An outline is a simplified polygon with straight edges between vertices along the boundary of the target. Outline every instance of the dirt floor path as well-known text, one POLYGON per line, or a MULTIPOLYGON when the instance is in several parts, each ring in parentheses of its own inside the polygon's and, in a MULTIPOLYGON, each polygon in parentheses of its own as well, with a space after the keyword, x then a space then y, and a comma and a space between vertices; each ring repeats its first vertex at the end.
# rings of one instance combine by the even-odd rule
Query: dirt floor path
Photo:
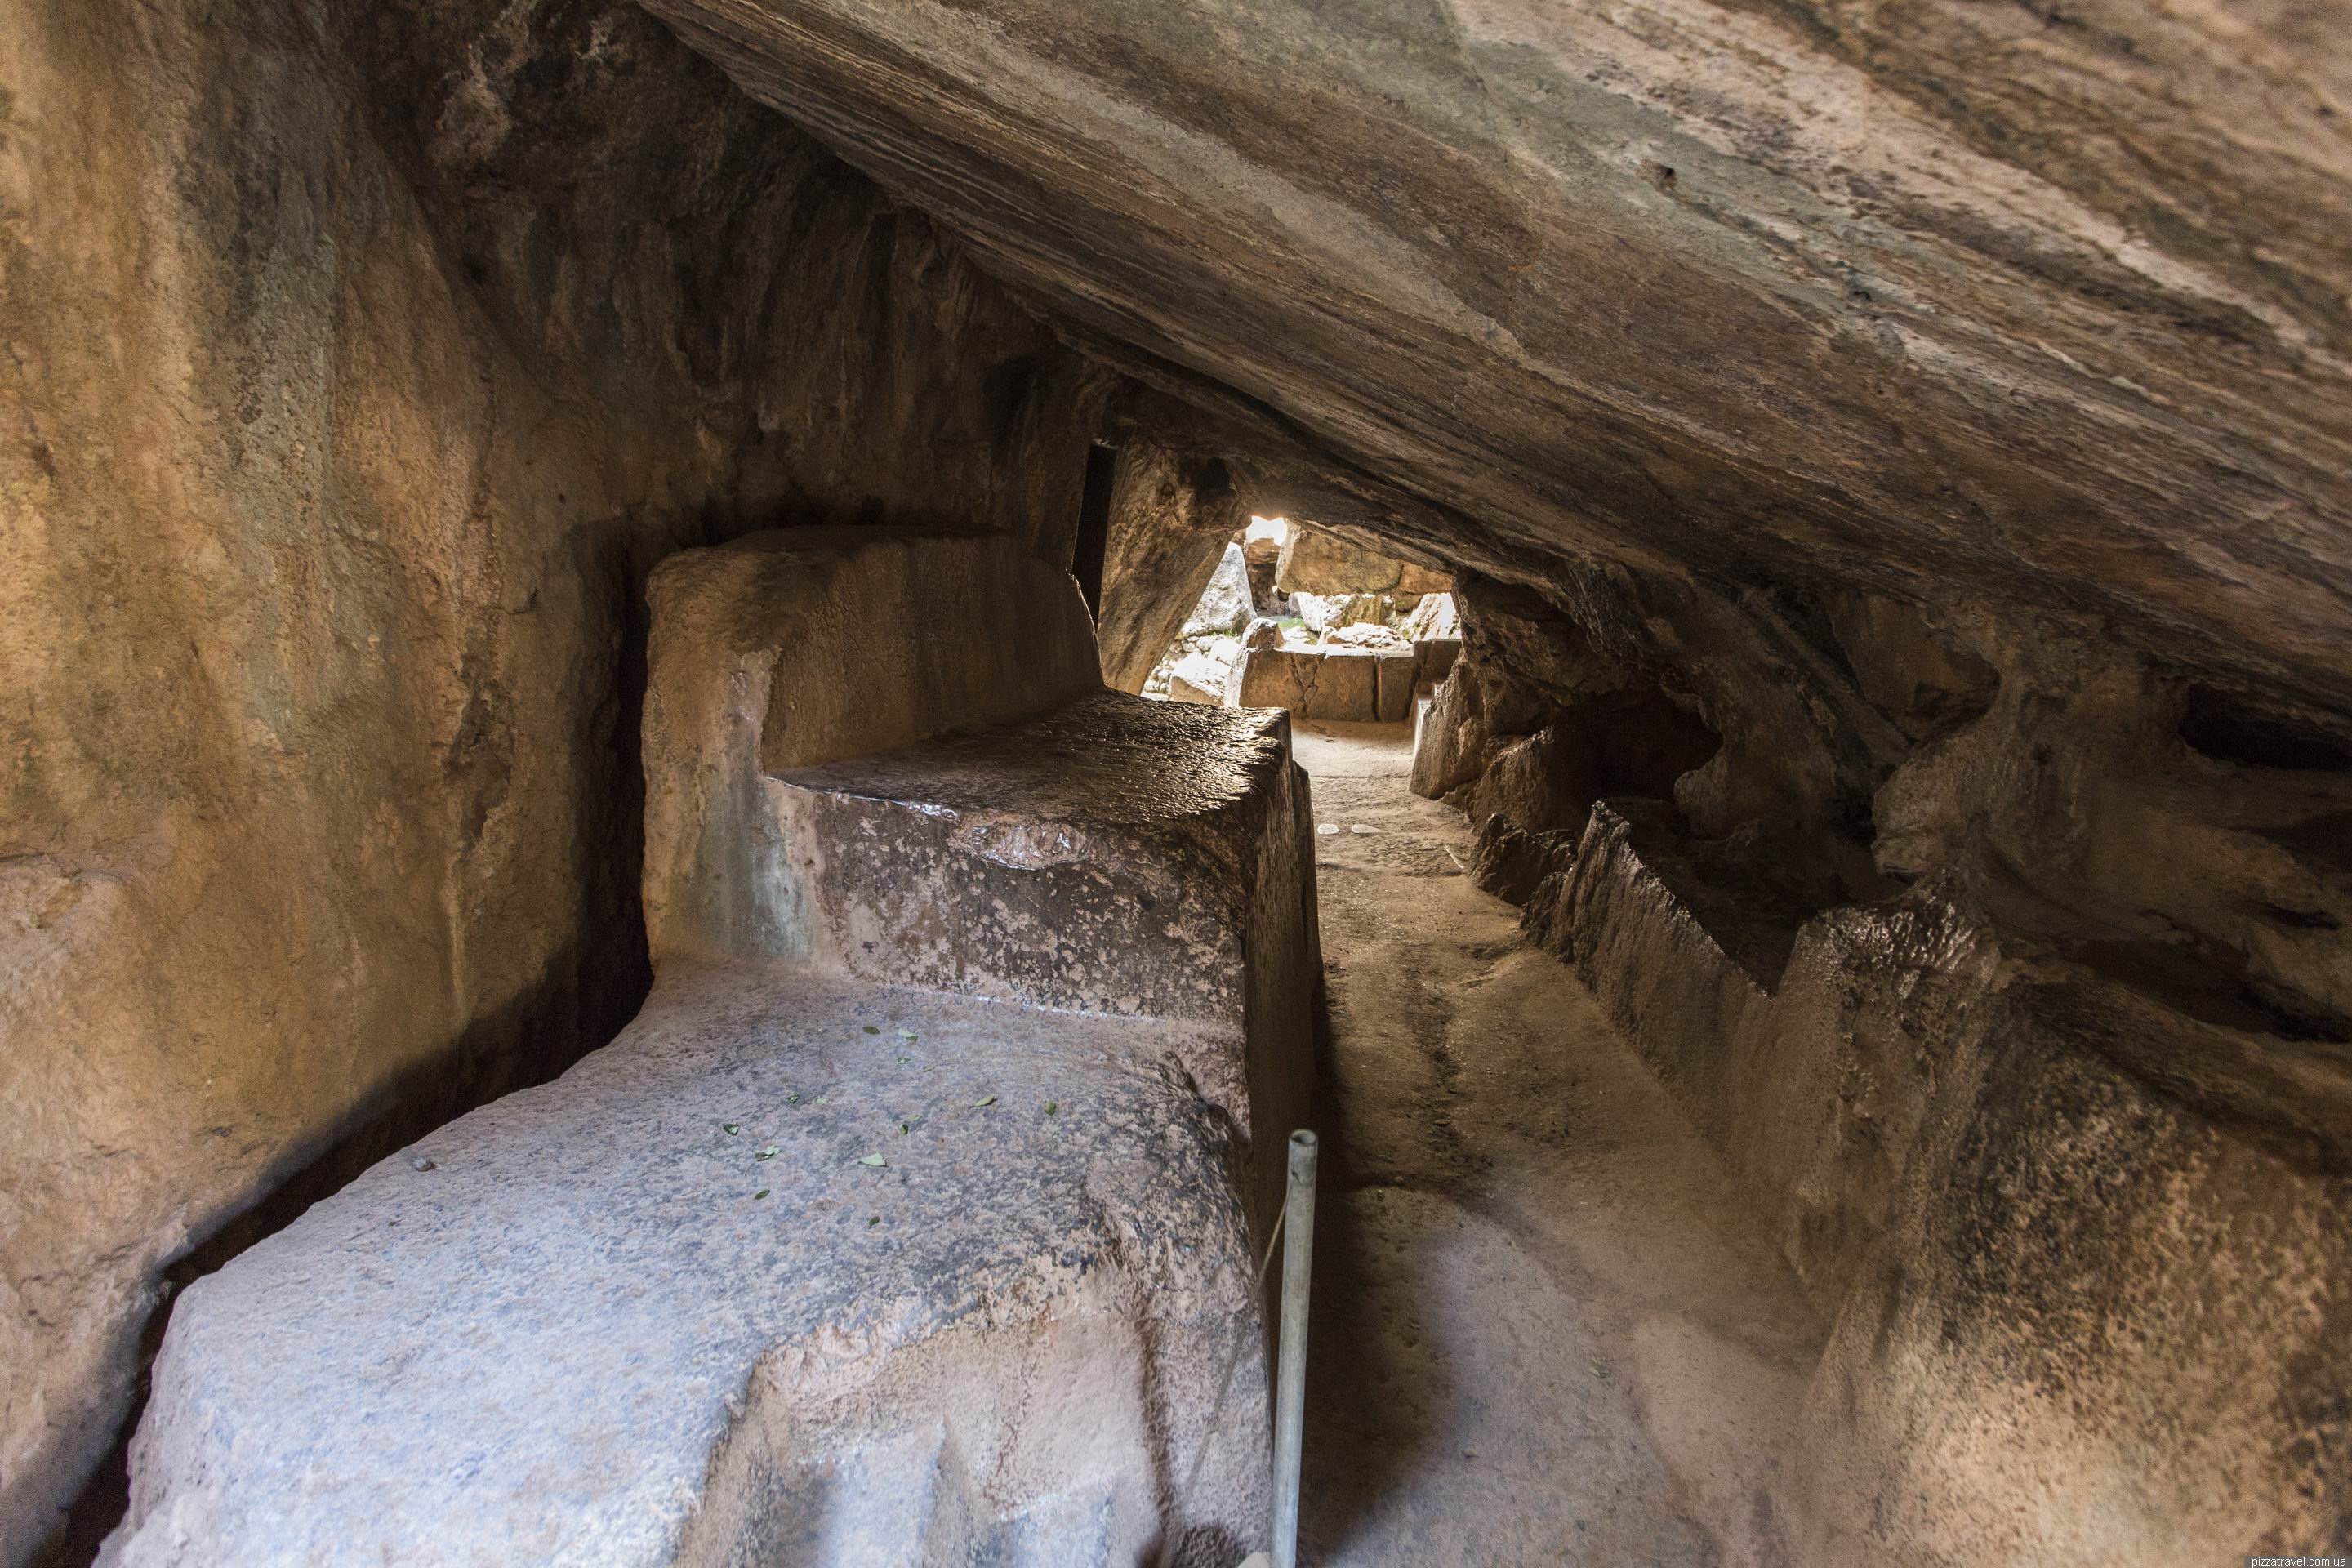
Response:
POLYGON ((1563 964, 1525 944, 1513 910, 1464 876, 1472 835, 1458 813, 1408 794, 1409 742, 1394 729, 1301 730, 1297 754, 1312 775, 1317 820, 1340 829, 1316 841, 1331 1024, 1318 1093, 1323 1146, 1300 1560, 1313 1568, 1398 1564, 1769 1564, 1780 1562, 1764 1483, 1784 1447, 1823 1332, 1707 1148, 1563 964))

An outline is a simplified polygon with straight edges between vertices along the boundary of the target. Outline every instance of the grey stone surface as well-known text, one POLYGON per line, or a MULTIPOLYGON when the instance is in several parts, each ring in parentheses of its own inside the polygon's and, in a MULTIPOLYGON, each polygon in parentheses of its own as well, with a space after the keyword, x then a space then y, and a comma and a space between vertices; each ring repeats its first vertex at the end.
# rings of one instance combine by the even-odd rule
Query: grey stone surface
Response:
POLYGON ((1028 723, 772 775, 768 796, 780 840, 795 847, 812 935, 806 953, 821 965, 866 978, 1013 998, 1058 1008, 1223 1022, 1238 1027, 1247 974, 1242 948, 1256 894, 1255 869, 1239 852, 1287 823, 1294 792, 1286 722, 1279 714, 1160 703, 1106 691, 1028 723))
POLYGON ((1283 708, 1297 718, 1345 722, 1409 721, 1414 658, 1409 648, 1365 648, 1327 644, 1311 647, 1260 647, 1245 650, 1228 684, 1228 700, 1242 708, 1283 708))
POLYGON ((1182 634, 1190 637, 1206 633, 1236 631, 1247 624, 1253 614, 1251 590, 1241 545, 1228 542, 1213 575, 1184 623, 1182 634))
POLYGON ((393 1158, 188 1293, 176 1310, 137 1448, 132 1516, 105 1556, 110 1568, 322 1568, 326 1565, 1074 1563, 1135 1561, 1172 1502, 1204 1542, 1245 1543, 1265 1525, 1265 1374, 1247 1220, 1227 1173, 1229 1121, 1202 1101, 1183 1067, 1201 1051, 1200 1026, 1060 1013, 775 970, 672 966, 625 1036, 554 1083, 505 1099, 420 1141, 430 1172, 393 1158), (1219 1372, 1236 1351, 1244 1370, 1216 1432, 1203 1427, 1219 1372), (1176 1496, 1202 1443, 1212 1442, 1200 1489, 1176 1496))

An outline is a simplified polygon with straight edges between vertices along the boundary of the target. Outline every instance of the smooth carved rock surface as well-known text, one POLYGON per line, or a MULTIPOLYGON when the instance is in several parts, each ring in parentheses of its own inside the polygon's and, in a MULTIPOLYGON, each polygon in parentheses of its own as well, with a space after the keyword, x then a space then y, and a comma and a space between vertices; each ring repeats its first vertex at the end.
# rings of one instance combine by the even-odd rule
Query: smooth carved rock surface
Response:
POLYGON ((131 1517, 103 1559, 110 1568, 304 1568, 352 1563, 584 1565, 1136 1562, 1174 1500, 1181 1530, 1234 1560, 1264 1526, 1265 1405, 1249 1230, 1227 1173, 1226 1131, 1179 1065, 1203 1050, 1197 1026, 1065 1014, 797 973, 677 965, 623 1037, 554 1083, 509 1097, 434 1132, 186 1293, 174 1315, 135 1453, 131 1517), (1243 1367, 1215 1432, 1204 1426, 1222 1368, 1237 1352, 1243 1367), (1198 1490, 1176 1498, 1202 1443, 1211 1444, 1198 1490))
POLYGON ((655 623, 646 700, 646 803, 645 876, 647 939, 656 963, 671 952, 702 957, 800 958, 811 951, 805 886, 775 821, 765 778, 777 772, 894 748, 954 729, 1035 716, 1101 689, 1085 605, 1067 571, 1037 559, 1018 539, 873 530, 817 529, 761 532, 717 548, 680 552, 663 563, 647 585, 655 623))
POLYGON ((1301 718, 1349 722, 1403 723, 1412 720, 1420 658, 1412 647, 1402 645, 1371 648, 1330 646, 1299 648, 1273 644, 1246 650, 1227 679, 1227 699, 1242 708, 1281 708, 1301 718))
POLYGON ((992 270, 1035 293, 1106 356, 1223 413, 1375 502, 1364 515, 1448 560, 1526 582, 1602 557, 1790 581, 1862 581, 1918 599, 2100 616, 2147 655, 2352 719, 2348 468, 2352 438, 2352 66, 2340 4, 2241 12, 2100 0, 2065 9, 1658 1, 1628 10, 1507 0, 1196 0, 1076 9, 1045 0, 652 0, 691 42, 858 165, 970 237, 992 270))

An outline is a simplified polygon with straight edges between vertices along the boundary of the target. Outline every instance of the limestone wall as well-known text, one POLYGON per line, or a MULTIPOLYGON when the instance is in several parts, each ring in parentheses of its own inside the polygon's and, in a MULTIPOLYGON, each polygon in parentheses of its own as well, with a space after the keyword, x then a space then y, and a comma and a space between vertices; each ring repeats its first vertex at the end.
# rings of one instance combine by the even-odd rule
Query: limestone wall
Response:
POLYGON ((339 1182, 386 1144, 576 1058, 634 1012, 647 979, 638 901, 644 578, 673 549, 782 521, 940 521, 1006 530, 1066 560, 1098 379, 932 235, 623 4, 0 3, 0 1563, 26 1561, 110 1444, 133 1397, 142 1337, 165 1290, 339 1182))

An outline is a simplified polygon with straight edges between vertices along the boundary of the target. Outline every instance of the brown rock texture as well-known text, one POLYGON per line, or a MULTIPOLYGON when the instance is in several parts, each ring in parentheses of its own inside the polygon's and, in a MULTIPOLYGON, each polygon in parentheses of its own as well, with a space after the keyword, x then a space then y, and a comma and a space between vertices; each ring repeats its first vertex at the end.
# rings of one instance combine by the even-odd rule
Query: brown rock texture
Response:
POLYGON ((1180 632, 1211 579, 1234 533, 1247 518, 1220 460, 1189 458, 1138 437, 1122 445, 1118 461, 1106 553, 1102 612, 1097 629, 1104 682, 1115 689, 1139 693, 1180 632))
POLYGON ((1667 0, 1633 13, 1512 0, 1208 0, 1076 9, 1042 0, 655 0, 654 7, 757 95, 972 240, 988 268, 1029 289, 1109 357, 1214 408, 1257 439, 1254 478, 1294 516, 1382 528, 1437 558, 1527 582, 1601 555, 1758 582, 1857 580, 1911 597, 2101 616, 2140 652, 2352 718, 2346 461, 2352 432, 2352 87, 2338 4, 2243 16, 2214 5, 2158 11, 2120 0, 2048 12, 1667 0))
POLYGON ((765 521, 956 521, 1067 553, 1099 376, 910 216, 625 5, 7 4, 0 18, 0 1562, 20 1563, 47 1538, 131 1404, 142 1332, 163 1291, 337 1185, 385 1149, 501 1090, 558 1071, 625 1023, 648 984, 636 885, 645 574, 661 554, 765 521))

